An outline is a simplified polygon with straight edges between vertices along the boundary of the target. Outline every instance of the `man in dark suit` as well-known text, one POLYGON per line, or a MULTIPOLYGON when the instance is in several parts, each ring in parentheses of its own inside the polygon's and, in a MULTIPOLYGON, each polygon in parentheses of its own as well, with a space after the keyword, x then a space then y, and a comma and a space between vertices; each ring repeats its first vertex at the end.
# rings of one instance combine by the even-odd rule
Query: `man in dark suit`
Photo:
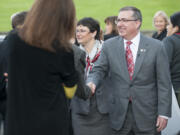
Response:
MULTIPOLYGON (((6 87, 7 83, 6 80, 5 82, 6 78, 4 75, 5 72, 7 75, 7 70, 8 66, 7 61, 7 57, 6 57, 9 51, 8 46, 7 44, 6 46, 6 40, 7 40, 6 36, 3 36, 2 40, 0 40, 0 112, 3 114, 3 118, 5 118, 6 102, 6 96, 7 98, 6 91, 6 87)), ((12 23, 12 27, 14 30, 19 28, 24 22, 26 15, 27 15, 27 11, 21 11, 23 12, 19 12, 12 15, 11 19, 12 23)), ((10 32, 11 34, 11 31, 10 32)))
POLYGON ((0 43, 0 112, 2 115, 4 120, 5 118, 5 108, 6 104, 5 106, 6 102, 5 104, 6 100, 6 95, 7 97, 6 92, 6 77, 4 75, 5 72, 7 72, 7 65, 6 61, 4 57, 4 55, 5 51, 4 53, 5 48, 4 50, 5 46, 3 41, 1 42, 0 43))
MULTIPOLYGON (((2 125, 5 119, 6 109, 6 101, 7 97, 6 90, 6 77, 4 76, 4 72, 7 72, 7 66, 4 56, 4 49, 6 46, 4 45, 3 38, 0 42, 0 127, 3 127, 2 126, 2 125)), ((3 133, 3 129, 2 128, 0 128, 0 132, 3 133)))
POLYGON ((171 117, 171 85, 169 69, 168 60, 166 53, 160 41, 150 38, 146 37, 140 33, 140 27, 142 22, 142 18, 140 10, 134 7, 125 7, 121 8, 116 22, 120 36, 116 37, 104 42, 103 48, 100 57, 88 78, 88 84, 91 88, 94 93, 97 85, 104 79, 107 74, 111 85, 111 88, 109 92, 110 99, 109 108, 110 119, 112 130, 112 135, 129 135, 133 134, 138 135, 150 135, 161 134, 160 132, 167 126, 168 117, 171 117))

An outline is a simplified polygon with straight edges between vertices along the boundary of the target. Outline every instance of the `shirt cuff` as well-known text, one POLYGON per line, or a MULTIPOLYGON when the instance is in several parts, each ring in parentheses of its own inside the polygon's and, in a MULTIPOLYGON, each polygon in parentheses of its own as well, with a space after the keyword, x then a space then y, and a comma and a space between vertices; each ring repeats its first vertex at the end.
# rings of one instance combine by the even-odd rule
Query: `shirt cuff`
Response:
POLYGON ((158 116, 166 119, 170 118, 169 117, 161 115, 158 116))

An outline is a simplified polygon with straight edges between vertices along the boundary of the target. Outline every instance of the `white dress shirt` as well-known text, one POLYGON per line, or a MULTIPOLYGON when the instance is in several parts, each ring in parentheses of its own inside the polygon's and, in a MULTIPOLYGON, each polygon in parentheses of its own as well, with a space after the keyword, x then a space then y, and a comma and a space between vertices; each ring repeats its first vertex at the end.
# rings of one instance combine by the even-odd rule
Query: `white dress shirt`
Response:
MULTIPOLYGON (((88 55, 88 53, 82 45, 80 45, 80 49, 84 50, 86 53, 86 61, 88 56, 90 59, 90 61, 92 61, 99 52, 100 50, 101 52, 102 47, 102 43, 104 43, 99 41, 99 40, 96 40, 94 45, 93 46, 93 47, 90 53, 88 55)), ((86 78, 88 76, 91 69, 91 67, 95 66, 93 65, 95 64, 91 62, 90 65, 92 66, 89 66, 87 70, 85 70, 86 78)), ((86 67, 87 65, 87 60, 86 62, 86 67)))
MULTIPOLYGON (((130 46, 131 51, 133 56, 133 61, 135 65, 138 49, 140 40, 140 32, 131 40, 130 40, 132 43, 130 46)), ((126 51, 126 45, 127 47, 126 42, 128 41, 130 41, 125 39, 124 40, 124 47, 126 51)))

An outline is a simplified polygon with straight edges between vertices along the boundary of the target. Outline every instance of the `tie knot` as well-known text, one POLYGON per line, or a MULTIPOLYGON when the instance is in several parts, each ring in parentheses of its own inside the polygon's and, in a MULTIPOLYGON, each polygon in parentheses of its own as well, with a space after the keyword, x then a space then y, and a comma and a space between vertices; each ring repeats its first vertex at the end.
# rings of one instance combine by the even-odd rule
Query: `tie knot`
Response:
POLYGON ((126 43, 128 46, 132 44, 132 42, 131 41, 127 41, 126 43))

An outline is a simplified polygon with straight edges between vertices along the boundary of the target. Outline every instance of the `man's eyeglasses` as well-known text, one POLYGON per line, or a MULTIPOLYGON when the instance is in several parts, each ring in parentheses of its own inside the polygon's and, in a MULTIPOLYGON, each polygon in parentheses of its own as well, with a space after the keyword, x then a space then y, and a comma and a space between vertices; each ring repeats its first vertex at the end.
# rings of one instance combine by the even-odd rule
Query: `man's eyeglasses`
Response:
POLYGON ((139 19, 117 19, 116 21, 115 19, 115 24, 118 24, 119 22, 126 23, 130 21, 137 21, 139 19))

